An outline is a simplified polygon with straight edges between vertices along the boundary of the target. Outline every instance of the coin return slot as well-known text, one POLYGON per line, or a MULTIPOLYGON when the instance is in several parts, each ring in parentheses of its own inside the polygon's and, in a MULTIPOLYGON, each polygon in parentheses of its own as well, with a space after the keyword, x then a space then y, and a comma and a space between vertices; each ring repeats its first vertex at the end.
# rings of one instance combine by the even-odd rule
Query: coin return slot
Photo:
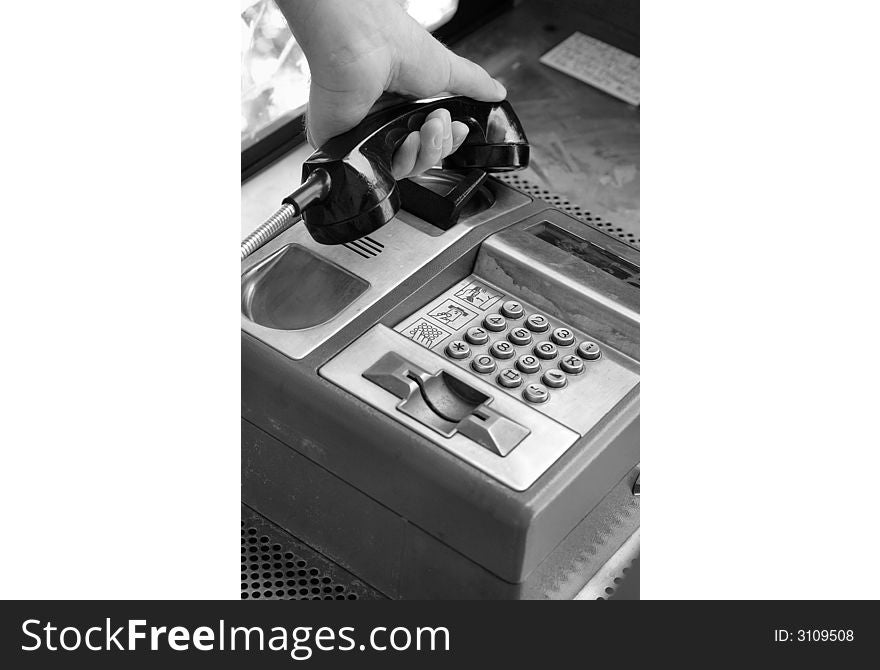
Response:
MULTIPOLYGON (((446 372, 442 371, 436 375, 431 376, 424 380, 411 372, 406 375, 419 386, 420 393, 426 405, 444 420, 453 423, 458 423, 471 414, 476 414, 477 408, 490 398, 467 385, 446 372)), ((487 419, 484 415, 478 418, 487 419)))
POLYGON ((492 398, 442 369, 432 374, 413 364, 394 352, 388 352, 363 373, 364 377, 402 400, 396 409, 447 438, 451 438, 458 433, 500 456, 506 456, 529 434, 530 430, 488 406, 492 398))

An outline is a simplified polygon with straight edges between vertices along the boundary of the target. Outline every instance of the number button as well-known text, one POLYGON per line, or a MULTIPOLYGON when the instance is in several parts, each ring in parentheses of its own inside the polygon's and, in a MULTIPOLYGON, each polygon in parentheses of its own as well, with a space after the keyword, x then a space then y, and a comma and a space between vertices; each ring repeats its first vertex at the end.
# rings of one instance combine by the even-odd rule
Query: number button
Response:
POLYGON ((551 333, 551 338, 558 346, 569 346, 573 344, 575 339, 572 331, 567 328, 557 328, 551 333))
POLYGON ((493 358, 485 354, 483 354, 478 356, 472 361, 471 366, 476 372, 483 374, 488 374, 495 370, 496 364, 493 358))
POLYGON ((523 306, 518 301, 505 301, 501 308, 501 313, 508 318, 513 319, 521 318, 524 314, 523 306))
POLYGON ((471 327, 466 332, 465 339, 472 344, 477 345, 483 345, 487 343, 489 338, 487 331, 485 329, 478 327, 471 327))
POLYGON ((508 335, 508 338, 513 344, 521 346, 530 344, 532 340, 532 335, 530 331, 521 327, 513 328, 508 335))
POLYGON ((549 322, 545 316, 538 314, 533 314, 526 319, 526 327, 535 332, 543 332, 549 329, 549 322))
POLYGON ((463 359, 468 357, 471 352, 470 348, 467 343, 460 340, 454 340, 447 345, 446 350, 447 356, 454 359, 463 359))
POLYGON ((529 402, 538 404, 545 402, 549 399, 549 392, 545 387, 539 384, 534 383, 527 385, 523 393, 523 397, 529 402))
POLYGON ((506 327, 506 321, 504 317, 499 314, 495 313, 486 316, 483 323, 486 328, 491 331, 498 332, 503 331, 506 327))
POLYGON ((555 358, 558 354, 558 349, 553 343, 545 341, 540 343, 535 346, 534 351, 537 356, 543 359, 549 360, 555 358))
POLYGON ((490 348, 490 353, 495 357, 501 359, 510 359, 515 354, 514 347, 509 342, 503 341, 499 341, 492 344, 490 348))
POLYGON ((547 370, 542 377, 542 381, 548 386, 554 388, 561 388, 567 385, 567 380, 565 374, 559 370, 555 369, 547 370))
POLYGON ((601 354, 601 350, 597 344, 593 342, 581 342, 577 348, 577 352, 580 357, 586 360, 595 360, 599 358, 601 354))
POLYGON ((570 354, 564 357, 560 363, 560 368, 565 372, 569 374, 580 374, 584 369, 584 364, 582 360, 576 356, 570 354))
POLYGON ((523 383, 523 379, 520 373, 514 369, 506 369, 498 375, 497 380, 499 384, 507 388, 514 388, 518 387, 523 383))
POLYGON ((524 355, 519 358, 516 363, 517 368, 524 373, 529 374, 534 373, 540 370, 540 364, 537 358, 531 355, 524 355))

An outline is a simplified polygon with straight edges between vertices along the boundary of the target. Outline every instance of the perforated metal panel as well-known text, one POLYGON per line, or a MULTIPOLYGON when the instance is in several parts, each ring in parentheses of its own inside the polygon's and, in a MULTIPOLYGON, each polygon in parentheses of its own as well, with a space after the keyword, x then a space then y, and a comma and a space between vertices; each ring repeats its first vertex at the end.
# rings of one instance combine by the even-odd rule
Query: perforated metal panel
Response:
POLYGON ((270 522, 246 505, 241 505, 241 599, 279 600, 334 600, 383 599, 382 595, 356 578, 350 573, 270 522))
POLYGON ((501 181, 533 197, 540 198, 552 206, 565 212, 584 222, 637 248, 640 246, 640 238, 637 231, 628 230, 617 224, 601 217, 549 190, 530 182, 519 175, 513 174, 495 175, 501 181))
POLYGON ((640 600, 640 558, 636 556, 628 566, 622 568, 621 575, 613 579, 613 586, 607 588, 612 588, 612 593, 608 593, 606 588, 607 599, 612 600, 640 600))

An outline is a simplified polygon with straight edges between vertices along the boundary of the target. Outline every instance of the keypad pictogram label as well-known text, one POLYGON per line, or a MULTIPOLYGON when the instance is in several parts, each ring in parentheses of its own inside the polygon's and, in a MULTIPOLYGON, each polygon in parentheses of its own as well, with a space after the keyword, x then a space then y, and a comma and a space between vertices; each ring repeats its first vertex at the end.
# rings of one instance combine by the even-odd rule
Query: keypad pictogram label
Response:
POLYGON ((412 340, 430 349, 443 340, 452 335, 442 328, 433 324, 422 318, 412 324, 403 330, 403 334, 412 340))
POLYGON ((459 299, 484 311, 499 301, 502 295, 477 282, 473 282, 453 294, 459 299))
POLYGON ((452 300, 445 300, 428 313, 428 317, 454 330, 457 330, 473 319, 477 313, 462 306, 452 300))

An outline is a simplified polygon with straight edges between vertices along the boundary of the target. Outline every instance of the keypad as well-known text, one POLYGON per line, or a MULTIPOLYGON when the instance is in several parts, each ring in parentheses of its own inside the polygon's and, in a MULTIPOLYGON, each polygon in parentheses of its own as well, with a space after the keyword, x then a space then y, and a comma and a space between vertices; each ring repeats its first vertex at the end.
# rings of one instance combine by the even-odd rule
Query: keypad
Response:
POLYGON ((508 359, 513 357, 515 353, 515 349, 513 345, 507 341, 497 341, 491 345, 490 350, 491 355, 499 359, 508 359))
POLYGON ((510 330, 508 337, 509 341, 515 345, 522 346, 530 344, 533 338, 531 332, 525 328, 521 327, 517 327, 510 330))
POLYGON ((523 381, 523 376, 515 369, 510 368, 502 371, 497 377, 496 381, 502 386, 508 388, 516 388, 522 385, 523 381))
POLYGON ((561 370, 555 369, 549 369, 542 376, 542 382, 549 387, 556 388, 561 388, 567 385, 567 377, 561 370))
POLYGON ((416 339, 424 346, 444 354, 446 358, 495 384, 501 389, 535 406, 554 407, 553 399, 557 394, 574 393, 570 388, 579 384, 590 384, 590 368, 602 354, 599 345, 555 318, 486 285, 472 301, 468 299, 473 290, 462 298, 454 288, 400 324, 396 329, 408 336, 419 319, 437 321, 435 328, 439 333, 430 332, 433 344, 416 339), (451 323, 447 317, 452 311, 448 303, 461 303, 457 318, 468 321, 451 323))
POLYGON ((538 372, 541 368, 539 360, 535 356, 528 354, 519 357, 516 363, 516 367, 523 373, 530 374, 538 372))
POLYGON ((549 326, 549 321, 544 315, 538 314, 532 314, 526 319, 525 323, 527 328, 535 332, 544 332, 548 330, 549 326))
POLYGON ((496 369, 496 362, 490 355, 482 354, 475 357, 470 366, 477 372, 483 374, 488 374, 492 372, 496 369))
POLYGON ((572 354, 568 354, 562 358, 558 366, 565 372, 569 374, 576 375, 584 371, 585 366, 583 361, 579 357, 572 354))
POLYGON ((586 360, 595 360, 599 358, 601 354, 601 350, 597 344, 593 342, 581 342, 576 349, 579 356, 586 360))
POLYGON ((521 303, 517 301, 510 300, 503 303, 501 310, 501 313, 506 317, 512 319, 518 319, 524 317, 524 309, 521 303))
POLYGON ((488 330, 495 332, 500 332, 505 330, 507 326, 507 322, 505 318, 499 314, 496 313, 490 314, 485 317, 483 323, 488 330))
POLYGON ((538 343, 534 348, 534 353, 540 358, 548 360, 556 358, 558 354, 558 349, 556 345, 548 341, 544 341, 538 343))
POLYGON ((551 338, 554 343, 560 346, 569 346, 574 343, 575 339, 573 332, 567 328, 555 328, 551 334, 551 338))
POLYGON ((465 338, 469 343, 476 345, 483 345, 487 343, 489 339, 488 333, 484 328, 478 327, 471 327, 466 331, 465 338))
POLYGON ((470 348, 467 343, 460 340, 454 340, 447 345, 446 350, 446 354, 450 357, 456 359, 463 359, 468 357, 471 353, 470 348))
POLYGON ((546 387, 536 383, 529 383, 523 392, 523 397, 529 402, 537 404, 543 403, 549 401, 549 392, 546 387))

